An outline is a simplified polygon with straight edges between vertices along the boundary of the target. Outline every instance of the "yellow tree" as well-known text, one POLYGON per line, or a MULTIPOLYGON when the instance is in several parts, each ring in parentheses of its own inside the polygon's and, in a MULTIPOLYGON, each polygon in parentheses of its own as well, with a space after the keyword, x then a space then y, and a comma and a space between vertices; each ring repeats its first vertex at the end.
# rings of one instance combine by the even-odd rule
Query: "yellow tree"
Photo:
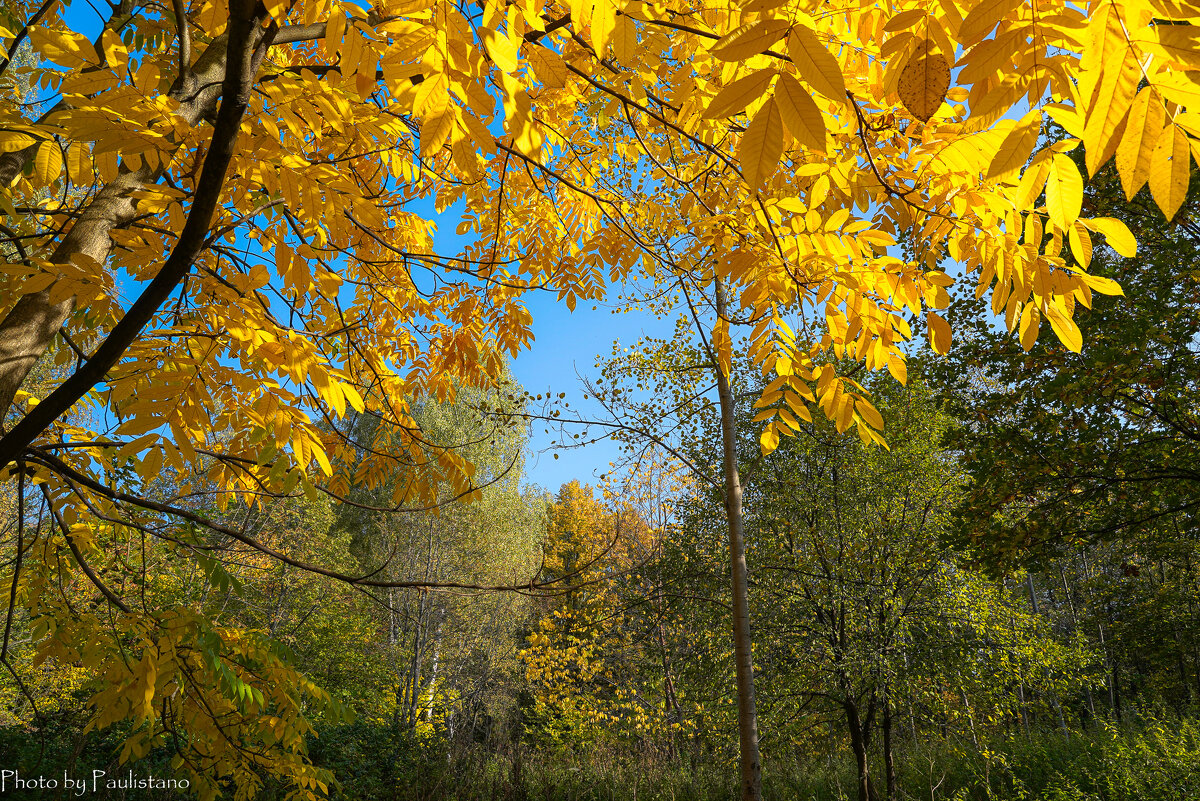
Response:
POLYGON ((662 696, 647 697, 654 688, 638 686, 639 668, 651 659, 647 643, 636 643, 635 612, 627 607, 631 579, 656 551, 656 534, 626 498, 609 496, 604 502, 595 498, 591 487, 575 481, 563 485, 549 509, 542 571, 560 582, 559 597, 547 602, 547 608, 537 621, 521 654, 527 679, 534 689, 533 707, 527 711, 539 735, 552 743, 578 745, 612 733, 642 737, 663 736, 673 724, 667 720, 674 702, 668 683, 662 696))
MULTIPOLYGON (((472 494, 471 468, 452 448, 424 437, 407 406, 415 396, 452 397, 456 383, 486 385, 531 336, 522 291, 549 288, 571 307, 631 274, 665 267, 631 220, 659 195, 707 250, 700 281, 726 286, 729 306, 756 321, 750 353, 768 375, 761 443, 766 450, 794 430, 793 410, 810 402, 873 441, 877 422, 854 381, 812 365, 826 349, 904 378, 903 346, 918 319, 937 351, 948 349, 952 332, 938 313, 954 280, 972 281, 1028 347, 1045 322, 1069 348, 1082 347, 1073 307, 1119 287, 1086 273, 1097 235, 1122 254, 1136 247, 1120 222, 1081 216, 1082 177, 1066 153, 1082 144, 1092 173, 1114 156, 1127 194, 1146 183, 1167 217, 1181 206, 1198 137, 1198 8, 1183 0, 879 0, 747 0, 703 8, 670 0, 383 1, 369 8, 333 0, 118 0, 93 37, 54 0, 18 0, 3 11, 0 81, 34 87, 28 102, 0 98, 0 208, 6 215, 0 320, 0 466, 40 484, 37 497, 60 513, 62 526, 16 537, 16 553, 71 553, 65 564, 90 575, 107 604, 129 607, 86 566, 72 533, 107 517, 118 537, 165 516, 212 523, 174 498, 154 497, 152 478, 164 470, 245 498, 304 489, 342 494, 352 481, 375 482, 397 465, 411 478, 396 485, 395 504, 420 504, 434 485, 472 494), (455 256, 433 253, 430 211, 461 203, 475 244, 455 256), (57 340, 75 369, 44 398, 21 394, 22 379, 57 340), (328 423, 351 407, 381 418, 376 439, 356 443, 328 423), (1038 150, 1047 118, 1064 127, 1069 138, 1038 150), (98 424, 72 425, 63 415, 88 404, 98 424), (900 259, 892 245, 902 235, 919 244, 914 258, 900 259)), ((15 568, 9 596, 32 604, 55 583, 25 585, 15 568)), ((229 526, 225 535, 283 561, 299 561, 229 526)), ((369 578, 303 564, 338 579, 367 584, 369 578)), ((728 338, 714 341, 728 365, 728 338)))

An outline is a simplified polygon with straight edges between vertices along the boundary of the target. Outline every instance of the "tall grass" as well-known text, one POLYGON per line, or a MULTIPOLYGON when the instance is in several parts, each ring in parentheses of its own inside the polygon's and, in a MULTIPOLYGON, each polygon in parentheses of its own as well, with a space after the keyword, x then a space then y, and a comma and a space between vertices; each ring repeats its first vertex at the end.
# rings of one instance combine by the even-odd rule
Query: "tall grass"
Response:
MULTIPOLYGON (((318 748, 314 755, 334 769, 343 783, 337 799, 369 801, 732 801, 737 798, 737 768, 731 758, 709 753, 673 756, 650 750, 603 746, 549 752, 519 746, 500 754, 475 747, 449 758, 436 744, 402 744, 385 755, 373 748, 346 748, 361 736, 343 732, 318 748), (390 776, 380 771, 377 754, 390 762, 390 776)), ((996 738, 978 746, 938 739, 904 746, 896 755, 898 796, 901 801, 1189 801, 1200 799, 1200 721, 1152 719, 1132 728, 1102 723, 1084 733, 1037 732, 996 738)), ((855 771, 848 752, 829 755, 771 753, 765 761, 764 796, 767 801, 855 801, 855 771)), ((876 784, 882 798, 883 780, 877 774, 876 784)))

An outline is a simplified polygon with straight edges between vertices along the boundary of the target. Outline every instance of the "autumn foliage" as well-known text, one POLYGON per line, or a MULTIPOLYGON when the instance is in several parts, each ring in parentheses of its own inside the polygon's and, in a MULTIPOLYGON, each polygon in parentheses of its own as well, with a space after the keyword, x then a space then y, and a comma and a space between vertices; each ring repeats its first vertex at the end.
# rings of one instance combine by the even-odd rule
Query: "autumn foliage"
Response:
MULTIPOLYGON (((1005 0, 871 3, 752 0, 702 8, 680 2, 386 0, 370 7, 328 0, 117 1, 97 23, 75 7, 18 0, 1 11, 0 226, 0 463, 19 499, 45 505, 43 524, 16 537, 9 598, 37 620, 46 657, 125 665, 97 723, 191 721, 171 700, 188 675, 199 700, 216 691, 224 701, 194 707, 196 720, 243 716, 238 727, 304 795, 318 787, 294 745, 304 726, 289 716, 309 689, 244 632, 219 632, 181 608, 141 609, 129 598, 147 564, 111 563, 113 551, 149 535, 190 561, 208 547, 190 532, 213 531, 264 557, 362 588, 405 584, 307 559, 222 520, 230 506, 301 494, 345 499, 353 487, 389 487, 379 509, 416 509, 481 493, 474 465, 418 421, 418 399, 450 402, 465 388, 491 388, 532 337, 526 292, 549 291, 571 308, 629 280, 686 275, 729 296, 711 335, 718 368, 732 374, 735 322, 749 326, 745 353, 763 377, 755 418, 764 455, 801 430, 815 409, 869 443, 883 444, 882 418, 846 365, 858 363, 906 381, 908 344, 922 333, 937 353, 950 349, 949 288, 971 286, 1030 350, 1045 324, 1070 351, 1084 346, 1075 311, 1121 286, 1088 270, 1097 246, 1131 257, 1137 245, 1124 223, 1084 204, 1084 181, 1113 159, 1127 197, 1146 185, 1165 218, 1178 215, 1200 147, 1200 10, 1184 0, 1005 0), (116 619, 102 652, 80 651, 97 629, 70 610, 71 581, 86 582, 116 619), (469 244, 454 254, 435 248, 437 214, 453 208, 469 244), (260 689, 229 669, 230 659, 254 664, 260 689), (343 423, 353 413, 378 421, 361 437, 343 423), (36 382, 35 366, 48 355, 57 370, 36 382), (271 707, 280 726, 248 722, 271 707), (1067 133, 1048 143, 1050 123, 1067 133)), ((245 775, 256 760, 234 746, 212 757, 227 774, 245 775)))

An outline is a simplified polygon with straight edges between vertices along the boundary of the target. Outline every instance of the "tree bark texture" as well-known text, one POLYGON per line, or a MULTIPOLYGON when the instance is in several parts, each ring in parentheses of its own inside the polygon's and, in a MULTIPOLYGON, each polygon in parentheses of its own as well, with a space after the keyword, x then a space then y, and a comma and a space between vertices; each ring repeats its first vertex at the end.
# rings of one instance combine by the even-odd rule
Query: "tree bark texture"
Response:
POLYGON ((890 694, 891 688, 886 686, 883 693, 883 706, 882 729, 887 801, 897 801, 897 786, 892 733, 892 703, 890 694))

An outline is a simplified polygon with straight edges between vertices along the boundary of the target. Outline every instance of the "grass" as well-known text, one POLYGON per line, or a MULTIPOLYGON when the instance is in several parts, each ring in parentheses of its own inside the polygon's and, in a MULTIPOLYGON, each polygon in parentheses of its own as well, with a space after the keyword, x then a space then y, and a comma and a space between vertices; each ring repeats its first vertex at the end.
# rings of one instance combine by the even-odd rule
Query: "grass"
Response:
MULTIPOLYGON (((896 756, 899 799, 907 801, 1190 801, 1200 798, 1200 721, 1186 720, 1151 720, 1133 729, 1106 724, 1065 737, 1057 731, 996 738, 978 748, 959 742, 935 740, 905 746, 896 756)), ((659 753, 593 745, 572 751, 541 752, 529 749, 501 756, 474 751, 448 762, 442 754, 433 770, 425 759, 409 763, 419 774, 398 775, 390 793, 380 786, 378 796, 347 783, 343 797, 392 801, 477 801, 730 801, 737 798, 737 768, 728 755, 705 754, 690 758, 668 758, 659 753)), ((847 753, 829 756, 766 754, 763 797, 768 801, 855 801, 855 769, 847 753)), ((877 787, 882 792, 882 777, 876 776, 877 787)))
MULTIPOLYGON (((478 745, 452 751, 437 741, 415 742, 384 727, 360 723, 327 730, 311 744, 314 761, 333 770, 343 786, 332 797, 337 801, 736 801, 738 785, 733 753, 702 750, 672 756, 663 751, 621 743, 593 743, 572 749, 540 750, 524 744, 497 752, 478 745)), ((896 754, 899 801, 1193 801, 1200 798, 1200 719, 1163 717, 1123 727, 1102 722, 1085 732, 1034 731, 1031 735, 995 736, 975 746, 966 741, 937 739, 905 744, 896 754)), ((846 746, 834 744, 828 752, 770 751, 764 754, 764 801, 856 801, 854 767, 846 746)), ((70 756, 52 740, 45 749, 13 730, 0 732, 0 753, 8 764, 21 765, 41 754, 43 769, 70 756)), ((107 750, 98 742, 74 755, 89 764, 107 750)), ((283 799, 287 788, 272 788, 259 797, 264 801, 283 799)), ((137 801, 149 797, 130 792, 122 801, 137 801)), ((154 801, 176 798, 172 793, 155 793, 154 801)), ((882 792, 882 777, 876 774, 876 787, 882 792)))

